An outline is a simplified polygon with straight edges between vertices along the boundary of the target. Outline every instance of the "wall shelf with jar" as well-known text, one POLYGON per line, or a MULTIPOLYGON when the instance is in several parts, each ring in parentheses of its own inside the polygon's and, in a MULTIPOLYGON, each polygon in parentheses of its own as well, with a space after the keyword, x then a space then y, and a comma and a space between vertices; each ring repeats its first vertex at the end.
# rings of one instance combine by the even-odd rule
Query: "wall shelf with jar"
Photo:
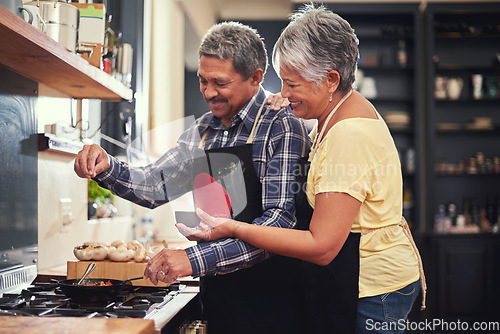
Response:
POLYGON ((455 163, 444 159, 436 160, 434 171, 436 175, 448 175, 446 176, 454 175, 489 176, 496 175, 500 176, 500 154, 493 156, 485 156, 483 152, 478 152, 473 156, 462 159, 455 163))
POLYGON ((404 215, 413 230, 422 230, 424 216, 422 203, 424 199, 423 183, 424 160, 423 145, 423 113, 424 95, 421 88, 424 74, 422 58, 419 51, 423 49, 423 29, 420 10, 418 4, 394 4, 366 3, 362 5, 345 3, 324 4, 348 21, 354 29, 359 41, 360 58, 358 64, 358 71, 355 86, 374 106, 387 123, 392 134, 399 153, 403 172, 404 215))
POLYGON ((479 67, 477 66, 471 67, 455 65, 449 65, 445 66, 438 66, 435 68, 434 81, 434 97, 437 102, 470 101, 498 101, 500 98, 500 67, 479 67))
MULTIPOLYGON (((426 8, 425 17, 427 77, 431 83, 427 88, 427 154, 429 163, 427 167, 428 208, 427 213, 428 231, 435 231, 435 217, 444 204, 454 203, 458 212, 463 211, 463 198, 469 198, 484 209, 489 197, 500 197, 500 150, 500 115, 498 107, 500 96, 500 57, 498 46, 500 39, 500 4, 446 4, 432 3, 426 8)), ((497 224, 498 216, 491 216, 490 226, 497 224)), ((486 231, 483 227, 477 231, 486 231)))
MULTIPOLYGON (((493 65, 477 65, 471 66, 452 64, 436 64, 436 70, 441 71, 455 71, 459 70, 464 71, 487 71, 485 72, 494 71, 500 71, 500 63, 493 65)), ((499 58, 499 55, 495 56, 499 58)), ((500 43, 500 39, 499 37, 499 41, 500 43)))
POLYGON ((70 51, 60 44, 2 6, 0 6, 0 64, 9 68, 34 81, 45 84, 73 98, 88 98, 108 100, 133 100, 133 91, 121 82, 96 67, 89 64, 85 59, 70 51))

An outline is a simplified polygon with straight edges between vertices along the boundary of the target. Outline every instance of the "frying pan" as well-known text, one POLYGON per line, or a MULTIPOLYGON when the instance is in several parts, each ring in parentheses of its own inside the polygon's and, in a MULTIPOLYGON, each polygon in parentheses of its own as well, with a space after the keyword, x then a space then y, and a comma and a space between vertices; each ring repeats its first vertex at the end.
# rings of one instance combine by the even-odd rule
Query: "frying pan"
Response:
POLYGON ((76 285, 80 279, 74 279, 62 280, 57 283, 66 297, 70 298, 76 302, 86 303, 93 302, 103 302, 111 300, 121 293, 123 289, 126 285, 130 285, 129 282, 133 280, 143 279, 143 276, 124 280, 106 279, 94 278, 85 280, 90 284, 96 283, 102 281, 106 283, 108 281, 113 284, 109 286, 98 286, 76 285))

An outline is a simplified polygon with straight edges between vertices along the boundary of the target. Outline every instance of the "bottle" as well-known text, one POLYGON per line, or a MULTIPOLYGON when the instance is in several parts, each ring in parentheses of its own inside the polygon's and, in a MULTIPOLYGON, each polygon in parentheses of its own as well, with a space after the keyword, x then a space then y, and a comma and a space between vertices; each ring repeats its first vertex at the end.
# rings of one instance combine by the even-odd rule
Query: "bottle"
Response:
POLYGON ((486 216, 487 218, 493 226, 496 222, 496 217, 497 219, 495 212, 495 199, 491 196, 487 196, 486 203, 486 209, 485 207, 486 212, 486 216))
POLYGON ((454 203, 450 203, 448 206, 448 215, 449 223, 450 227, 456 225, 457 214, 456 210, 456 206, 454 203))
POLYGON ((480 152, 477 152, 476 157, 476 159, 478 171, 481 174, 485 174, 487 173, 486 166, 485 156, 484 153, 480 152))
POLYGON ((121 34, 114 31, 111 27, 112 15, 109 15, 105 23, 105 31, 103 49, 103 70, 114 77, 118 68, 117 64, 118 50, 121 44, 121 34))
POLYGON ((471 208, 471 213, 472 223, 475 225, 479 225, 480 216, 479 215, 480 212, 477 200, 473 200, 471 208))
POLYGON ((462 213, 457 215, 456 224, 457 227, 461 228, 465 227, 466 223, 466 221, 465 217, 462 213))
POLYGON ((440 206, 439 204, 439 209, 438 213, 435 218, 435 231, 438 233, 445 233, 447 232, 446 225, 446 221, 447 219, 445 209, 445 205, 441 204, 440 206))
POLYGON ((473 157, 472 157, 468 159, 467 174, 474 175, 478 174, 479 170, 478 169, 477 163, 477 159, 473 157))
POLYGON ((406 67, 407 65, 407 58, 406 45, 405 40, 399 40, 398 49, 398 63, 400 67, 406 67))
POLYGON ((490 221, 487 217, 487 214, 486 209, 482 208, 479 211, 479 221, 478 225, 479 225, 481 231, 486 232, 487 232, 491 231, 492 225, 490 221))
POLYGON ((406 166, 406 172, 410 175, 414 174, 415 170, 415 151, 413 148, 409 148, 406 152, 405 162, 406 166))
POLYGON ((493 173, 496 174, 500 174, 500 158, 496 156, 493 159, 493 173))
POLYGON ((496 224, 500 225, 500 200, 497 198, 495 202, 496 212, 496 224))
POLYGON ((150 212, 146 212, 141 219, 141 224, 143 232, 143 238, 142 243, 145 244, 154 240, 154 229, 153 214, 150 212))
POLYGON ((472 225, 472 221, 471 208, 470 200, 467 198, 466 197, 463 201, 463 213, 465 220, 465 225, 472 225))
POLYGON ((491 159, 492 158, 486 158, 485 163, 486 174, 493 174, 493 163, 491 159))

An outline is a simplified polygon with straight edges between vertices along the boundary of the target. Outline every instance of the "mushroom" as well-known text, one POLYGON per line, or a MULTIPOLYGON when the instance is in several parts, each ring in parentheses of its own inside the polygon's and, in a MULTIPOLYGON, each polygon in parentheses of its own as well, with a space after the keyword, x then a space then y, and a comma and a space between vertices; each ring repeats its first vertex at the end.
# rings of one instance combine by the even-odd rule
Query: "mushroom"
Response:
POLYGON ((134 256, 134 251, 128 249, 126 245, 122 244, 117 247, 111 246, 108 255, 111 260, 119 262, 123 262, 130 261, 134 256))
POLYGON ((87 261, 92 259, 94 247, 89 245, 82 245, 80 246, 76 246, 73 251, 74 255, 80 260, 87 261))
POLYGON ((118 240, 114 241, 111 245, 112 246, 116 248, 117 248, 121 245, 126 245, 124 241, 122 240, 118 240))
POLYGON ((108 257, 108 248, 105 246, 99 245, 95 245, 97 246, 93 246, 93 254, 92 259, 95 260, 103 260, 108 257))
POLYGON ((141 244, 138 245, 135 251, 134 258, 136 262, 144 262, 148 254, 145 247, 141 244))

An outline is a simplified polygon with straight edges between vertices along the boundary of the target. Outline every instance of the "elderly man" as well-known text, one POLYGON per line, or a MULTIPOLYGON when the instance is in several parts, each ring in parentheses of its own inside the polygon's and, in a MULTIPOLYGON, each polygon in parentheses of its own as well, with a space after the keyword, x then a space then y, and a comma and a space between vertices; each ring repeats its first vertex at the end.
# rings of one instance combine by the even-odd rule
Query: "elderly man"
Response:
MULTIPOLYGON (((235 22, 225 22, 212 27, 204 37, 199 50, 199 71, 200 90, 210 110, 192 124, 180 137, 176 146, 151 165, 133 169, 109 155, 97 145, 85 146, 75 161, 75 171, 80 177, 93 179, 119 196, 146 207, 153 208, 176 198, 192 190, 196 193, 196 184, 206 185, 219 183, 219 189, 223 187, 230 203, 228 214, 233 218, 253 224, 293 228, 296 222, 294 196, 295 170, 298 159, 309 153, 310 141, 304 124, 292 114, 288 107, 273 111, 265 101, 267 93, 261 85, 268 63, 264 43, 256 31, 249 27, 235 22)), ((170 283, 183 276, 200 277, 201 299, 209 333, 303 333, 299 262, 293 259, 274 255, 236 239, 228 238, 212 242, 203 242, 183 250, 165 249, 149 260, 144 276, 156 284, 160 281, 170 283)))

